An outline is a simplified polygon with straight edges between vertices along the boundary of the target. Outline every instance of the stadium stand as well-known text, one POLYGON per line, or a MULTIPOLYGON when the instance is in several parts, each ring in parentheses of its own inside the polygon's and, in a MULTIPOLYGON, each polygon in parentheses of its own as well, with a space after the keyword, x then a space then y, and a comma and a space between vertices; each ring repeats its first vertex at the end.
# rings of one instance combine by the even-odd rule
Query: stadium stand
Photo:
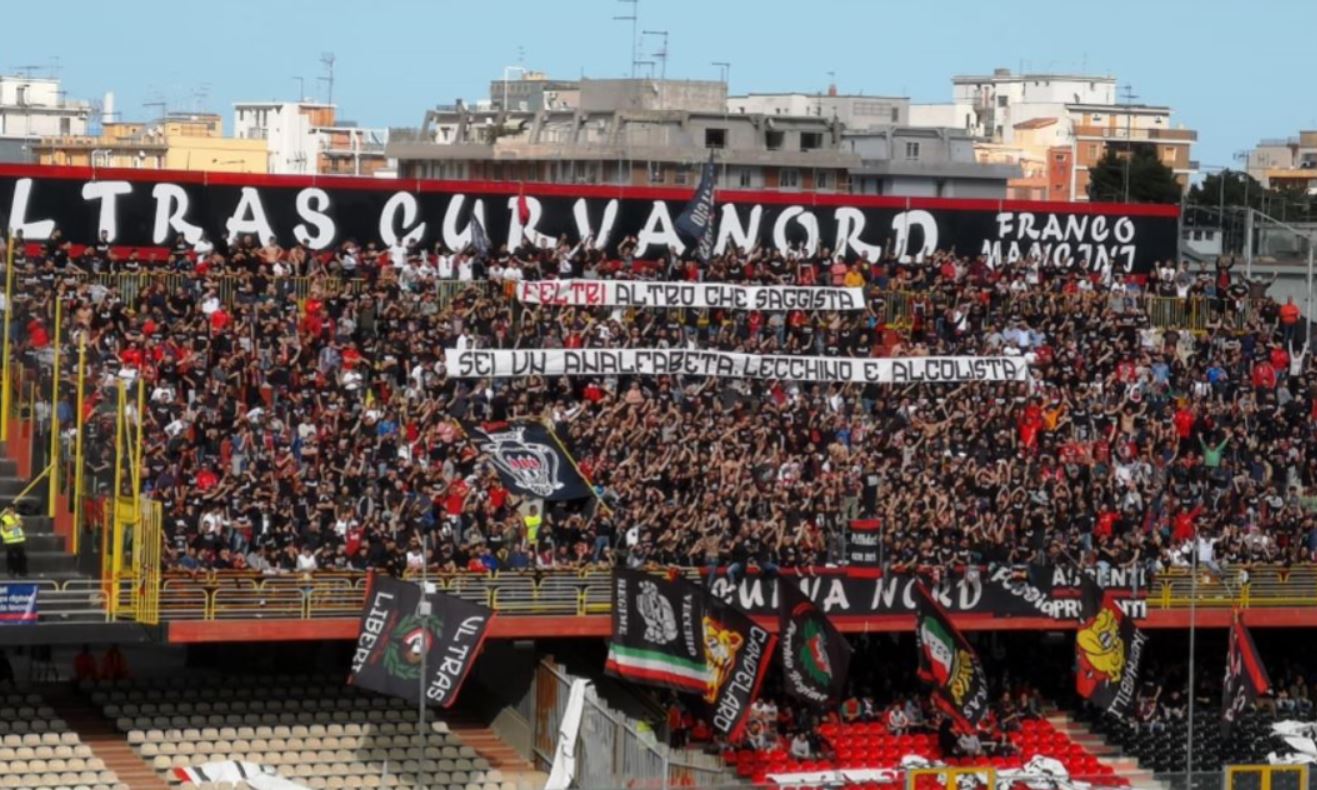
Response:
POLYGON ((171 769, 233 759, 273 767, 286 778, 320 790, 363 787, 407 787, 459 790, 521 790, 529 785, 526 774, 506 774, 456 736, 445 721, 428 721, 423 732, 417 731, 416 712, 398 699, 370 695, 342 685, 342 677, 283 675, 248 677, 190 675, 185 678, 84 684, 91 698, 114 723, 137 753, 171 784, 178 784, 171 769))
POLYGON ((80 738, 78 733, 45 702, 40 694, 17 691, 11 684, 0 684, 0 788, 30 790, 128 790, 128 785, 121 783, 115 773, 107 769, 105 765, 80 738))

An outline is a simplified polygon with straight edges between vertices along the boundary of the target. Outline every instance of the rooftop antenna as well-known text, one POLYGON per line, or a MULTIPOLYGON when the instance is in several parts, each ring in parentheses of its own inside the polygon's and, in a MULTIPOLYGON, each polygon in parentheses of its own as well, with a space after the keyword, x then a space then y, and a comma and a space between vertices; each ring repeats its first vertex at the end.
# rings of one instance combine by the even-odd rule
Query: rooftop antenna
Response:
POLYGON ((193 98, 193 111, 197 113, 204 112, 208 103, 209 93, 212 84, 208 82, 203 82, 194 89, 192 94, 193 98))
POLYGON ((517 59, 518 65, 524 66, 525 60, 525 47, 522 45, 517 45, 517 59))
POLYGON ((334 66, 336 58, 334 52, 321 52, 320 63, 326 68, 326 76, 316 78, 318 81, 326 83, 327 87, 327 95, 326 104, 333 104, 334 70, 334 66))
POLYGON ((631 5, 631 11, 629 15, 618 15, 613 17, 614 21, 631 21, 631 53, 630 58, 631 62, 630 77, 635 80, 638 62, 637 41, 638 7, 639 0, 617 0, 617 2, 631 5))
POLYGON ((51 61, 48 70, 51 78, 57 80, 59 79, 62 68, 60 56, 56 55, 51 57, 51 61))
POLYGON ((305 100, 306 94, 304 85, 305 81, 304 77, 296 75, 290 78, 299 84, 299 90, 297 95, 297 99, 299 103, 305 100))
POLYGON ((1126 124, 1125 135, 1125 148, 1126 152, 1123 185, 1123 199, 1125 203, 1129 203, 1130 197, 1130 175, 1133 153, 1132 139, 1131 135, 1132 129, 1132 102, 1139 97, 1134 93, 1131 85, 1127 83, 1121 89, 1120 97, 1125 107, 1126 124))
POLYGON ((662 41, 661 48, 650 55, 661 64, 660 69, 660 79, 666 79, 666 66, 669 55, 668 45, 669 35, 669 31, 665 30, 644 30, 641 35, 650 36, 661 37, 662 41))
POLYGON ((42 64, 38 64, 34 65, 24 65, 16 66, 15 70, 21 73, 24 78, 29 80, 33 78, 33 73, 38 69, 42 68, 42 64))

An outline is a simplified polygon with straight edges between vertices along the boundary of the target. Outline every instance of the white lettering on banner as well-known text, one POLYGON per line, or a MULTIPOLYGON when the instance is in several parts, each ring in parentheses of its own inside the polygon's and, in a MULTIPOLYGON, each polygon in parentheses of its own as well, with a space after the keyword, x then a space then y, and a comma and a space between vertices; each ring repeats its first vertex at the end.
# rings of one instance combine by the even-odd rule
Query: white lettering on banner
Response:
POLYGON ((364 618, 363 627, 352 662, 352 673, 358 673, 365 665, 387 623, 390 612, 389 603, 394 598, 393 594, 381 591, 377 593, 372 600, 370 609, 364 618))
POLYGON ((1049 213, 1043 219, 1031 212, 1000 212, 996 215, 997 239, 984 239, 980 252, 993 267, 1034 258, 1047 266, 1062 267, 1070 265, 1073 260, 1086 261, 1090 270, 1100 271, 1117 264, 1125 273, 1133 270, 1137 251, 1135 243, 1136 230, 1133 220, 1126 216, 1117 216, 1109 223, 1108 216, 1071 214, 1064 216, 1049 213))
POLYGON ((333 219, 325 213, 331 206, 330 195, 323 189, 311 187, 299 191, 295 201, 295 208, 298 215, 304 222, 296 225, 293 230, 294 236, 298 242, 314 250, 325 249, 331 245, 336 234, 336 228, 333 219), (316 231, 312 234, 308 228, 308 224, 316 231))
POLYGON ((592 231, 588 210, 589 202, 583 198, 579 198, 574 202, 573 212, 579 239, 593 238, 593 246, 600 248, 606 247, 613 226, 617 218, 619 204, 617 199, 610 199, 605 206, 598 232, 592 231))
MULTIPOLYGON (((444 245, 451 250, 460 250, 471 243, 472 236, 470 222, 459 232, 456 227, 458 215, 465 200, 465 194, 459 193, 453 196, 446 208, 442 225, 442 236, 444 245)), ((477 199, 472 204, 471 215, 478 220, 488 236, 489 226, 485 217, 484 201, 477 199)), ((424 222, 419 229, 422 237, 424 233, 424 222)))
POLYGON ((226 223, 226 230, 229 237, 236 240, 243 234, 256 234, 258 243, 263 244, 274 234, 269 223, 259 191, 251 187, 241 187, 239 203, 226 223))
POLYGON ((895 249, 899 254, 899 259, 901 263, 921 262, 938 248, 939 233, 936 220, 930 212, 922 210, 912 210, 898 213, 892 220, 892 227, 896 234, 895 249), (922 245, 912 257, 909 247, 912 236, 911 225, 920 227, 922 234, 922 245))
POLYGON ((1021 359, 1008 357, 953 357, 849 358, 755 355, 732 352, 672 349, 591 349, 471 350, 445 349, 446 374, 460 378, 604 375, 689 375, 749 379, 870 383, 1007 382, 1028 380, 1029 369, 1021 359))
POLYGON ((508 207, 510 211, 510 221, 508 239, 508 249, 514 249, 522 244, 524 239, 529 239, 534 246, 542 248, 552 247, 556 239, 536 231, 536 227, 543 213, 542 205, 538 199, 531 197, 525 197, 528 210, 527 224, 523 227, 520 217, 519 204, 521 198, 517 196, 511 196, 508 200, 508 207))
POLYGON ((84 184, 82 191, 83 200, 101 202, 98 221, 97 240, 102 233, 108 234, 109 241, 115 241, 118 237, 117 206, 117 198, 121 195, 132 194, 132 185, 127 181, 95 181, 84 184))
POLYGON ((518 298, 525 303, 564 305, 650 307, 658 308, 675 307, 723 308, 747 310, 828 310, 843 311, 864 310, 866 306, 863 288, 772 286, 741 286, 717 283, 666 283, 582 280, 523 281, 517 289, 518 298))
MULTIPOLYGON (((392 247, 400 244, 405 246, 409 241, 420 241, 424 236, 426 229, 426 222, 416 222, 419 210, 416 198, 408 192, 396 192, 387 200, 382 209, 379 221, 379 233, 385 247, 392 247), (403 237, 398 236, 398 227, 402 227, 403 237)), ((460 207, 463 195, 455 195, 452 202, 460 207)), ((461 245, 449 245, 451 249, 459 249, 461 245)))
POLYGON ((651 244, 665 246, 675 254, 680 255, 684 252, 685 246, 676 231, 666 203, 662 201, 654 201, 648 219, 637 237, 637 245, 634 253, 636 258, 644 258, 651 244))
POLYGON ((156 207, 152 236, 153 243, 158 245, 166 242, 170 230, 182 234, 189 244, 195 244, 200 238, 203 232, 202 228, 187 222, 184 218, 189 208, 190 201, 187 193, 181 186, 171 183, 158 183, 153 187, 152 194, 156 207))
POLYGON ((736 205, 724 204, 722 208, 722 219, 719 224, 714 254, 720 255, 724 253, 729 242, 733 243, 738 248, 748 251, 758 244, 760 224, 763 212, 762 206, 756 204, 750 209, 748 225, 742 226, 736 205))
POLYGON ((837 254, 845 255, 849 249, 853 249, 858 256, 866 256, 871 261, 878 261, 883 255, 883 247, 864 242, 859 238, 865 227, 866 221, 863 212, 855 208, 849 207, 843 207, 836 210, 835 217, 837 228, 835 247, 837 254))
POLYGON ((32 190, 33 178, 21 178, 16 181, 11 203, 11 210, 9 216, 9 233, 21 233, 24 238, 28 240, 49 238, 55 229, 56 222, 52 219, 28 221, 27 216, 28 206, 32 190))
POLYGON ((784 253, 788 251, 790 246, 786 236, 786 227, 791 220, 795 219, 806 232, 806 255, 811 256, 817 252, 820 241, 817 217, 812 213, 799 206, 790 206, 779 214, 773 228, 773 243, 777 250, 784 253))

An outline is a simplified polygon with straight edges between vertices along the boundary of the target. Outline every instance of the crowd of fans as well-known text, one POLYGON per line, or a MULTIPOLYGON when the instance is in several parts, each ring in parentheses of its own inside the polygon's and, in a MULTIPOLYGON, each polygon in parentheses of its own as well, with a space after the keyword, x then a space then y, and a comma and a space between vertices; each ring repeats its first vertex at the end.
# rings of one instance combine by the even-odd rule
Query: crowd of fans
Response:
POLYGON ((71 438, 76 344, 85 337, 91 380, 88 471, 93 494, 111 492, 117 384, 144 382, 147 406, 142 487, 164 506, 171 569, 248 569, 269 573, 377 567, 399 574, 422 566, 473 571, 649 564, 773 568, 840 563, 848 521, 874 517, 882 521, 881 562, 901 566, 1078 561, 1108 566, 1208 564, 1310 561, 1317 550, 1317 522, 1305 502, 1317 483, 1317 387, 1297 306, 1273 302, 1226 259, 1209 268, 1168 262, 1144 277, 1089 266, 1049 267, 1027 260, 993 266, 983 259, 941 251, 925 262, 842 260, 828 252, 731 251, 709 263, 634 260, 628 239, 614 258, 586 242, 496 251, 489 256, 348 242, 326 253, 240 239, 175 243, 166 253, 118 253, 104 240, 80 249, 59 237, 17 250, 13 337, 35 370, 50 369, 53 299, 64 299, 61 423, 71 438), (443 352, 451 348, 691 347, 822 356, 1014 355, 1032 367, 1028 383, 865 385, 670 377, 463 379, 445 376, 443 352), (865 312, 781 312, 523 306, 503 283, 565 277, 695 279, 761 284, 863 285, 871 298, 865 312), (510 494, 455 421, 541 418, 553 423, 599 495, 589 501, 546 507, 510 494), (1152 325, 1142 299, 1148 295, 1196 299, 1211 315, 1201 333, 1152 325))

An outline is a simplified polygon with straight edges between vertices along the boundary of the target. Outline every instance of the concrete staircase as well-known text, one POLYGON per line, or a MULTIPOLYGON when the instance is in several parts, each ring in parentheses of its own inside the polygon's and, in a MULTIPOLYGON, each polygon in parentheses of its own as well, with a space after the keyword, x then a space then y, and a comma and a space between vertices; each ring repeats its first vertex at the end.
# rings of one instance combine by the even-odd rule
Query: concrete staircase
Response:
POLYGON ((170 790, 168 784, 146 763, 133 750, 119 731, 87 700, 67 689, 47 692, 44 696, 47 702, 92 751, 94 755, 103 761, 107 769, 114 771, 120 782, 131 790, 170 790))
POLYGON ((1123 755, 1120 749, 1107 743, 1101 736, 1094 733, 1084 724, 1074 720, 1066 713, 1059 711, 1052 711, 1046 718, 1057 731, 1065 733, 1072 741, 1085 749, 1102 763, 1112 768, 1118 776, 1127 779, 1135 790, 1170 790, 1170 785, 1155 778, 1152 772, 1141 768, 1137 759, 1123 755))
MULTIPOLYGON (((54 534, 52 519, 47 516, 44 503, 45 481, 38 483, 34 490, 17 500, 13 498, 27 487, 29 481, 19 478, 15 462, 4 457, 0 448, 0 507, 14 501, 23 519, 23 526, 26 538, 29 577, 36 579, 64 579, 78 577, 76 558, 67 552, 65 539, 54 534)), ((0 563, 0 580, 6 579, 4 567, 0 563)))
POLYGON ((491 729, 484 725, 458 717, 448 719, 449 729, 463 744, 472 748, 494 768, 502 772, 508 780, 515 781, 524 786, 543 787, 548 778, 546 774, 535 769, 532 763, 504 741, 491 729))

